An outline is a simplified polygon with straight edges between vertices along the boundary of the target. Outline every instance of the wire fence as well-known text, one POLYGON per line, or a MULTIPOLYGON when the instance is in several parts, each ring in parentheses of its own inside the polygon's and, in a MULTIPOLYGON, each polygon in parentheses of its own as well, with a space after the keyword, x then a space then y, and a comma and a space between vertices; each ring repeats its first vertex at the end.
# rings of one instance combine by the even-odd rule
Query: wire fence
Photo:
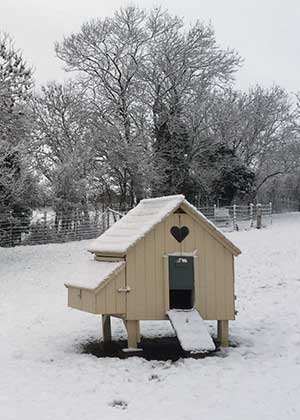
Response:
MULTIPOLYGON (((44 211, 36 210, 29 214, 24 212, 19 213, 9 212, 0 215, 0 247, 12 247, 22 245, 33 245, 76 241, 96 238, 105 231, 125 214, 110 208, 108 208, 103 211, 96 210, 84 213, 77 211, 66 214, 55 213, 52 209, 42 210, 44 211)), ((260 204, 256 205, 250 204, 245 206, 239 205, 220 207, 215 206, 205 207, 200 207, 199 210, 211 221, 217 226, 225 231, 248 229, 255 227, 264 226, 272 223, 272 216, 273 210, 271 202, 270 204, 260 204)))
POLYGON ((124 215, 112 209, 107 208, 104 212, 93 211, 83 214, 76 211, 66 215, 58 214, 52 211, 34 211, 30 216, 25 213, 17 213, 11 212, 0 215, 0 247, 11 247, 21 245, 30 245, 55 243, 75 241, 95 238, 105 231, 114 223, 124 215))
POLYGON ((284 198, 279 197, 275 197, 275 198, 276 199, 272 200, 273 206, 273 213, 284 213, 289 212, 300 211, 300 200, 293 200, 289 198, 283 197, 284 198))
POLYGON ((266 204, 255 204, 251 203, 248 205, 236 205, 220 207, 216 205, 208 207, 200 207, 199 210, 212 222, 221 229, 226 231, 247 229, 254 227, 262 227, 272 223, 273 208, 272 203, 266 204))

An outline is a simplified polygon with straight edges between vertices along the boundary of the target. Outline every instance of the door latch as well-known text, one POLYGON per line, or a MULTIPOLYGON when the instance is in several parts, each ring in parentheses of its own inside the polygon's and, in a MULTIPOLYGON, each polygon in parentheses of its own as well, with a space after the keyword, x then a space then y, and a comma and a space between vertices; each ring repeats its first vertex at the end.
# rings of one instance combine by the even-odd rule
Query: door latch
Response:
POLYGON ((125 286, 127 287, 118 289, 118 292, 121 293, 129 293, 131 290, 130 286, 125 286))

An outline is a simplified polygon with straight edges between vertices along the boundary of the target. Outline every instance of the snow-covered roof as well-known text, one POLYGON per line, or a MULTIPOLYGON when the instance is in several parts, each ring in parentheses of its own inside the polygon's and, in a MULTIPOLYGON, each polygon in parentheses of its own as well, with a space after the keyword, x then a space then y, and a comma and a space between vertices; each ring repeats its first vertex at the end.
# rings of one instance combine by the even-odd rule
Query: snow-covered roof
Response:
POLYGON ((142 238, 155 226, 161 222, 182 205, 189 209, 203 221, 210 226, 213 232, 217 232, 219 237, 228 243, 230 247, 236 250, 238 255, 240 252, 224 235, 221 231, 200 212, 185 199, 184 195, 175 195, 141 200, 137 206, 131 210, 122 218, 114 224, 100 236, 91 243, 88 250, 93 253, 98 253, 104 255, 125 255, 129 248, 133 246, 142 238))
POLYGON ((156 225, 162 221, 165 217, 174 211, 185 199, 183 195, 176 195, 159 198, 141 200, 139 204, 113 225, 99 237, 90 244, 89 251, 92 252, 98 252, 110 254, 125 254, 128 249, 132 246, 156 225))
POLYGON ((85 289, 94 290, 98 288, 101 284, 111 276, 116 274, 125 265, 125 261, 111 262, 107 262, 97 261, 92 256, 84 263, 80 260, 80 264, 76 264, 74 271, 71 278, 65 284, 66 287, 73 287, 85 289))

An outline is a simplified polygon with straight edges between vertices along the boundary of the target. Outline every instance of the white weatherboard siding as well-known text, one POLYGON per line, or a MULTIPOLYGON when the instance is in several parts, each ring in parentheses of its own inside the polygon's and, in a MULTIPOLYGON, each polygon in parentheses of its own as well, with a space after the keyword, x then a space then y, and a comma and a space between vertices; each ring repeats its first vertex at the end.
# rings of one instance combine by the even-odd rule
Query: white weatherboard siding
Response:
POLYGON ((215 345, 209 333, 205 324, 198 311, 194 309, 190 310, 176 310, 174 309, 167 312, 168 316, 175 331, 182 348, 186 351, 197 353, 206 352, 215 350, 215 345))
POLYGON ((98 288, 101 284, 113 274, 118 272, 125 264, 125 262, 102 262, 94 260, 94 258, 90 257, 87 261, 80 261, 79 264, 74 264, 74 272, 68 276, 69 280, 65 284, 65 286, 70 287, 82 288, 87 289, 94 290, 98 288))

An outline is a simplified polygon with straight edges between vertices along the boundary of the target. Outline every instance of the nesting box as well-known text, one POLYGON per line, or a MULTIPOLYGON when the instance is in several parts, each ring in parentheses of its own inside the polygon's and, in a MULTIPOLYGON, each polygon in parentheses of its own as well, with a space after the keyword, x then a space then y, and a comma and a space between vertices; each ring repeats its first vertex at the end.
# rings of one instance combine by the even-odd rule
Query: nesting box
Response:
POLYGON ((221 342, 226 346, 228 338, 228 320, 235 320, 234 265, 234 256, 240 255, 240 250, 200 212, 181 195, 172 196, 142 200, 139 204, 98 238, 91 243, 89 249, 93 256, 66 285, 68 289, 68 306, 80 310, 103 315, 104 339, 110 339, 110 315, 122 318, 127 326, 129 347, 136 347, 139 340, 139 320, 167 320, 171 309, 186 310, 194 308, 204 320, 218 320, 218 331, 221 342))

